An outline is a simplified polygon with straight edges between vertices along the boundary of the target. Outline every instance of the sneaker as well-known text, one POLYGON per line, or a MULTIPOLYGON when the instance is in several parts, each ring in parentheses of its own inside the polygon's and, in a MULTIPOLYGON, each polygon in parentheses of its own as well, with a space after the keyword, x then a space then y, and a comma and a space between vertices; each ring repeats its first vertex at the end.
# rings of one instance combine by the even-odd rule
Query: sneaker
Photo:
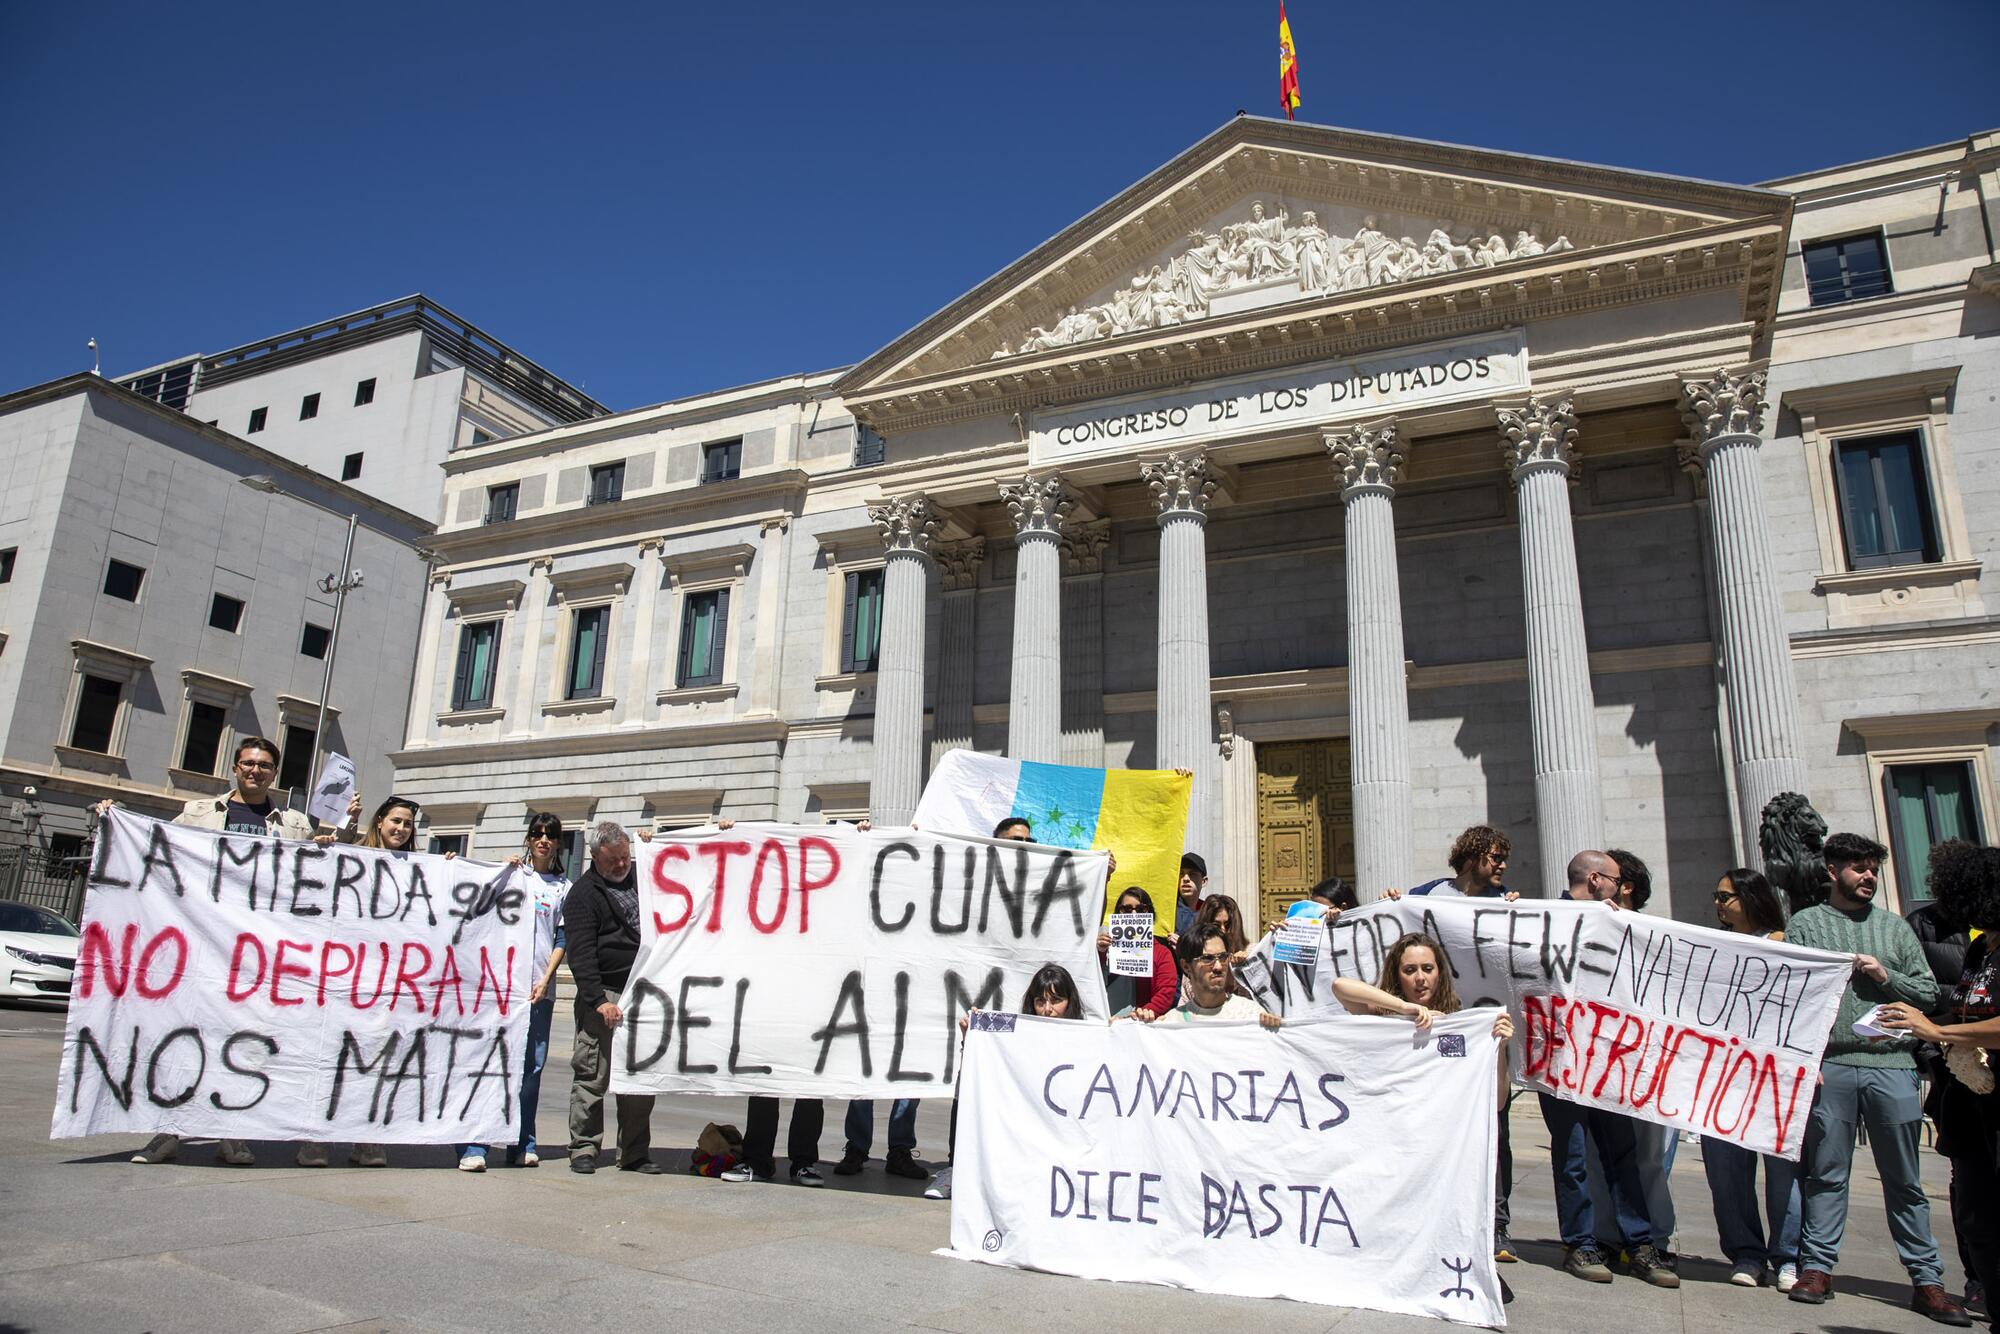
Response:
POLYGON ((1733 1285, 1752 1288, 1760 1286, 1764 1270, 1760 1263, 1749 1261, 1741 1261, 1733 1263, 1728 1282, 1733 1285))
POLYGON ((1588 1282, 1607 1284, 1613 1281, 1613 1276, 1603 1254, 1593 1245, 1588 1244, 1567 1249, 1563 1265, 1564 1270, 1573 1276, 1588 1282))
POLYGON ((295 1160, 298 1166, 309 1168, 323 1168, 329 1166, 329 1157, 326 1145, 315 1143, 302 1143, 299 1147, 295 1160))
POLYGON ((890 1175, 906 1179, 919 1180, 929 1180, 932 1174, 914 1159, 913 1153, 909 1150, 890 1150, 885 1163, 885 1171, 890 1175))
POLYGON ((1680 1278, 1657 1247, 1649 1243, 1634 1247, 1627 1258, 1627 1269, 1630 1274, 1656 1287, 1673 1289, 1680 1287, 1680 1278))
POLYGON ((1988 1318, 1987 1294, 1982 1283, 1976 1279, 1968 1279, 1962 1304, 1967 1313, 1982 1319, 1988 1318))
POLYGON ((597 1169, 597 1161, 596 1154, 592 1152, 571 1153, 569 1161, 570 1170, 577 1174, 593 1174, 597 1169))
POLYGON ((1496 1233, 1494 1249, 1494 1258, 1497 1263, 1518 1263, 1518 1256, 1506 1232, 1502 1231, 1496 1233))
POLYGON ((457 1163, 458 1170, 471 1173, 483 1173, 486 1169, 486 1157, 484 1148, 469 1149, 462 1153, 457 1163))
POLYGON ((1827 1271, 1808 1267, 1801 1270, 1793 1287, 1788 1294, 1790 1301, 1812 1304, 1823 1304, 1835 1295, 1831 1288, 1831 1275, 1827 1271))
POLYGON ((531 1144, 524 1149, 509 1149, 507 1153, 507 1162, 509 1166, 532 1168, 538 1167, 541 1160, 536 1147, 531 1144))
POLYGON ((163 1164, 172 1162, 176 1159, 180 1142, 179 1136, 170 1134, 159 1134, 154 1136, 142 1150, 132 1156, 131 1162, 137 1164, 163 1164))
POLYGON ((859 1174, 862 1170, 868 1155, 863 1151, 849 1146, 833 1169, 835 1175, 848 1176, 859 1174))
POLYGON ((760 1180, 748 1163, 739 1163, 719 1173, 717 1180, 735 1183, 746 1183, 760 1180))
POLYGON ((361 1168, 386 1168, 388 1164, 385 1145, 356 1143, 349 1157, 350 1165, 361 1168))
POLYGON ((824 1179, 816 1165, 810 1164, 790 1170, 790 1177, 793 1183, 802 1186, 816 1188, 824 1186, 824 1179))
POLYGON ((225 1165, 244 1167, 253 1166, 256 1160, 246 1141, 239 1139, 225 1139, 218 1141, 217 1159, 225 1165))
POLYGON ((1971 1317, 1958 1305, 1952 1301, 1939 1284, 1915 1284, 1910 1305, 1911 1309, 1935 1322, 1958 1327, 1971 1326, 1971 1317))
POLYGON ((952 1197, 952 1168, 949 1164, 938 1171, 923 1193, 925 1199, 949 1201, 952 1197))
POLYGON ((1795 1263, 1786 1263, 1779 1266, 1776 1272, 1775 1287, 1782 1293, 1789 1293, 1797 1284, 1799 1277, 1799 1269, 1795 1263))

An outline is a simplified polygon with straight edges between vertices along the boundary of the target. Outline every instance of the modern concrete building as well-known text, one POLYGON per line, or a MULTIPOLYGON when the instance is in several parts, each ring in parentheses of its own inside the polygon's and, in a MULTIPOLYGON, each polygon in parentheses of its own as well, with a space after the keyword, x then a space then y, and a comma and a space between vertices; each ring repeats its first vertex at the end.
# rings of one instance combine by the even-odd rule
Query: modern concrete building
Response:
POLYGON ((353 561, 364 581, 345 601, 328 704, 327 744, 355 759, 363 794, 388 795, 392 773, 386 756, 402 742, 428 566, 418 547, 431 534, 430 522, 95 375, 77 375, 0 398, 0 804, 0 844, 31 847, 47 864, 82 848, 88 805, 108 795, 148 814, 172 815, 189 799, 226 792, 236 737, 264 734, 284 748, 281 787, 306 783, 334 608, 318 581, 339 569, 349 514, 358 518, 353 561))
POLYGON ((766 382, 453 453, 398 785, 426 802, 437 833, 493 855, 516 847, 529 809, 668 825, 712 818, 908 817, 931 758, 950 745, 1074 763, 1193 768, 1197 786, 1189 842, 1252 914, 1277 908, 1328 872, 1357 877, 1364 897, 1436 873, 1460 828, 1484 820, 1512 834, 1517 888, 1556 893, 1571 853, 1612 843, 1655 868, 1654 910, 1704 920, 1717 874, 1756 857, 1756 816, 1776 791, 1805 790, 1834 823, 1893 843, 1902 896, 1929 842, 1956 831, 1995 835, 1993 756, 2000 622, 1987 612, 2000 519, 1994 135, 1753 188, 1244 117, 1236 119, 850 370, 766 382))
POLYGON ((380 499, 436 520, 443 461, 453 450, 601 416, 607 410, 587 394, 420 294, 221 352, 182 359, 119 379, 125 386, 380 499))

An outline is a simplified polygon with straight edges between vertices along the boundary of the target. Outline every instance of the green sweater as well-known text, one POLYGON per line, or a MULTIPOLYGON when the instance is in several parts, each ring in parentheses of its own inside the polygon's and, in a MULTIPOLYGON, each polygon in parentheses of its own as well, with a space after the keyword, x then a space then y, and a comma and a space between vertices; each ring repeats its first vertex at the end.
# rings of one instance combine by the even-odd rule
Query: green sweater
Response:
POLYGON ((1803 909, 1792 917, 1785 930, 1785 942, 1839 953, 1871 955, 1887 970, 1887 983, 1878 983, 1857 971, 1851 975, 1825 1048, 1825 1061, 1850 1066, 1914 1069, 1915 1039, 1870 1040, 1854 1033, 1853 1024, 1877 1004, 1902 1001, 1927 1011, 1937 999, 1937 986, 1914 932, 1899 915, 1872 906, 1860 914, 1846 912, 1828 903, 1803 909))

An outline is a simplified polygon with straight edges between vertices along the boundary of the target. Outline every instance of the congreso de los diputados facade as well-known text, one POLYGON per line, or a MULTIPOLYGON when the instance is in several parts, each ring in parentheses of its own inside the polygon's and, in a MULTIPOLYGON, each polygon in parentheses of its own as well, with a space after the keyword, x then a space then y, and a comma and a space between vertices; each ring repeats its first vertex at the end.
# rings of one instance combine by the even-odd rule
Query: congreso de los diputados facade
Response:
POLYGON ((1511 835, 1513 888, 1555 894, 1572 851, 1629 848, 1654 868, 1653 910, 1703 921, 1717 874, 1756 857, 1758 815, 1777 792, 1804 792, 1830 824, 1890 843, 1892 904, 1918 897, 1927 848, 1947 836, 1996 837, 1993 745, 2000 716, 2000 444, 2000 133, 1749 187, 1240 116, 993 276, 849 368, 772 379, 452 452, 396 789, 423 801, 433 844, 497 857, 517 848, 527 810, 668 829, 715 819, 907 821, 932 761, 953 746, 1073 764, 1193 769, 1188 846, 1208 860, 1212 886, 1265 916, 1329 873, 1354 879, 1363 897, 1440 874, 1457 831, 1487 821, 1511 835))

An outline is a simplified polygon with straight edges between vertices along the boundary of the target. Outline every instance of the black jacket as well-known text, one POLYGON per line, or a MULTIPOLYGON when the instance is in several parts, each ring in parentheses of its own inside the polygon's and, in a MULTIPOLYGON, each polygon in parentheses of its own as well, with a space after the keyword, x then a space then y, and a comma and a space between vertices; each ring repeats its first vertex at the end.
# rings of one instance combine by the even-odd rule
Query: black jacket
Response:
POLYGON ((1969 931, 1945 920, 1937 902, 1929 901, 1908 912, 1906 919, 1921 944, 1926 960, 1939 986, 1939 1000, 1933 1014, 1941 1014, 1948 1008, 1947 997, 1960 980, 1971 941, 1969 931))
MULTIPOLYGON (((567 961, 576 984, 578 1000, 593 1008, 621 994, 641 943, 637 926, 628 925, 594 866, 586 869, 569 890, 563 908, 567 961)), ((636 888, 636 865, 621 886, 636 888)))

